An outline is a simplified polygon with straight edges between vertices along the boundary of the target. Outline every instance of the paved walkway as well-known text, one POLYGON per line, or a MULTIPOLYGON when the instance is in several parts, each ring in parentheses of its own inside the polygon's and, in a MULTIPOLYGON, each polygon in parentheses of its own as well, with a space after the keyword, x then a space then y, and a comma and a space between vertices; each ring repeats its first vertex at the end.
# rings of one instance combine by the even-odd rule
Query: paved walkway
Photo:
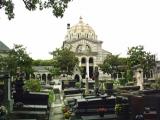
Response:
POLYGON ((56 99, 54 103, 52 104, 51 109, 50 116, 49 120, 64 120, 63 114, 61 109, 62 105, 62 99, 61 101, 60 96, 58 93, 56 96, 56 99))

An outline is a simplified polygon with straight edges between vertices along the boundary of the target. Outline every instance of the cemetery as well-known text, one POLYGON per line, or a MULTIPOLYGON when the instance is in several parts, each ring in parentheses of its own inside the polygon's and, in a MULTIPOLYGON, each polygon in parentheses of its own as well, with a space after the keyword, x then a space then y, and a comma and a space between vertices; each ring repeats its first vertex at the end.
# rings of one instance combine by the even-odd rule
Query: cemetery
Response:
MULTIPOLYGON (((137 85, 138 81, 133 86, 133 82, 124 86, 116 86, 112 80, 100 81, 99 79, 99 88, 95 88, 93 82, 88 82, 88 86, 86 86, 86 82, 82 81, 79 81, 81 85, 80 85, 74 80, 61 80, 61 90, 53 87, 49 85, 40 85, 43 89, 39 92, 26 91, 24 88, 24 83, 23 76, 20 75, 16 80, 14 84, 14 89, 12 84, 10 80, 10 77, 8 73, 1 73, 0 78, 1 82, 0 83, 0 101, 1 105, 0 110, 1 114, 0 115, 0 120, 53 120, 50 116, 52 107, 51 105, 55 98, 56 99, 60 99, 62 98, 61 107, 63 119, 78 120, 138 120, 160 120, 160 90, 158 89, 145 88, 143 85, 137 85), (55 92, 55 96, 50 99, 54 99, 50 102, 49 93, 48 91, 52 91, 53 95, 55 92), (61 96, 60 98, 56 98, 58 94, 61 96), (142 90, 141 87, 144 87, 142 90)), ((139 80, 143 78, 136 78, 139 80)))
POLYGON ((155 56, 143 50, 143 46, 134 47, 128 50, 129 58, 121 58, 117 55, 113 55, 109 52, 101 48, 103 42, 98 40, 94 30, 89 25, 84 23, 82 17, 80 17, 79 23, 74 26, 70 27, 70 24, 67 24, 67 34, 63 43, 63 47, 53 52, 53 59, 45 61, 32 60, 21 45, 18 45, 9 52, 9 50, 4 53, 10 53, 5 57, 1 57, 0 66, 0 120, 160 120, 160 62, 155 60, 155 56), (72 46, 74 46, 72 50, 72 46))

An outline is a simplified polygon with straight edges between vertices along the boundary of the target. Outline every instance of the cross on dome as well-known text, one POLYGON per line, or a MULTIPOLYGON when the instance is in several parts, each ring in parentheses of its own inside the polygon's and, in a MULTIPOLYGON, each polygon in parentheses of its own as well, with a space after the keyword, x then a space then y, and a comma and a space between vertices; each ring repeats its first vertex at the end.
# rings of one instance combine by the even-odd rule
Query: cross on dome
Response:
POLYGON ((83 19, 82 16, 80 16, 79 21, 79 23, 83 23, 83 19))

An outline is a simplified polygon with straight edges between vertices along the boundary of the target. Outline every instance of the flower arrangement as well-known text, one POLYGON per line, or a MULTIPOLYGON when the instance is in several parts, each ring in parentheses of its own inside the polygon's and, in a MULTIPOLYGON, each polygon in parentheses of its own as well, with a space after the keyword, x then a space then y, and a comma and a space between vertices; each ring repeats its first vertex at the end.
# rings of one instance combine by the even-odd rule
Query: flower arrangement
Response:
POLYGON ((7 115, 7 110, 5 106, 0 106, 0 117, 3 116, 7 115))
POLYGON ((105 108, 99 108, 98 107, 97 112, 107 112, 107 109, 105 108))
POLYGON ((107 109, 102 107, 103 108, 98 108, 97 111, 101 117, 103 117, 105 112, 107 112, 107 109))
POLYGON ((68 111, 64 113, 64 117, 65 119, 69 119, 71 117, 71 113, 68 111))
POLYGON ((62 107, 62 112, 64 113, 68 112, 68 108, 65 106, 62 107))

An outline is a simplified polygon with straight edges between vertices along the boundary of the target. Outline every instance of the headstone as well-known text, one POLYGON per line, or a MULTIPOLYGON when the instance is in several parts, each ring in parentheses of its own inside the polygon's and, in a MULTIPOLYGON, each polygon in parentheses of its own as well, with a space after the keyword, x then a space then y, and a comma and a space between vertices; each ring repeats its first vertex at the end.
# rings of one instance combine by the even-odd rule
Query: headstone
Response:
POLYGON ((88 77, 86 77, 85 86, 85 93, 86 95, 89 94, 89 88, 88 77))
POLYGON ((99 74, 98 67, 95 67, 94 75, 95 85, 95 89, 99 88, 99 74))
POLYGON ((10 77, 8 73, 4 72, 2 73, 0 73, 0 78, 1 84, 0 93, 1 91, 0 95, 1 93, 0 97, 4 97, 2 98, 0 98, 0 105, 5 105, 3 106, 7 107, 8 112, 12 111, 12 107, 11 92, 10 77))

